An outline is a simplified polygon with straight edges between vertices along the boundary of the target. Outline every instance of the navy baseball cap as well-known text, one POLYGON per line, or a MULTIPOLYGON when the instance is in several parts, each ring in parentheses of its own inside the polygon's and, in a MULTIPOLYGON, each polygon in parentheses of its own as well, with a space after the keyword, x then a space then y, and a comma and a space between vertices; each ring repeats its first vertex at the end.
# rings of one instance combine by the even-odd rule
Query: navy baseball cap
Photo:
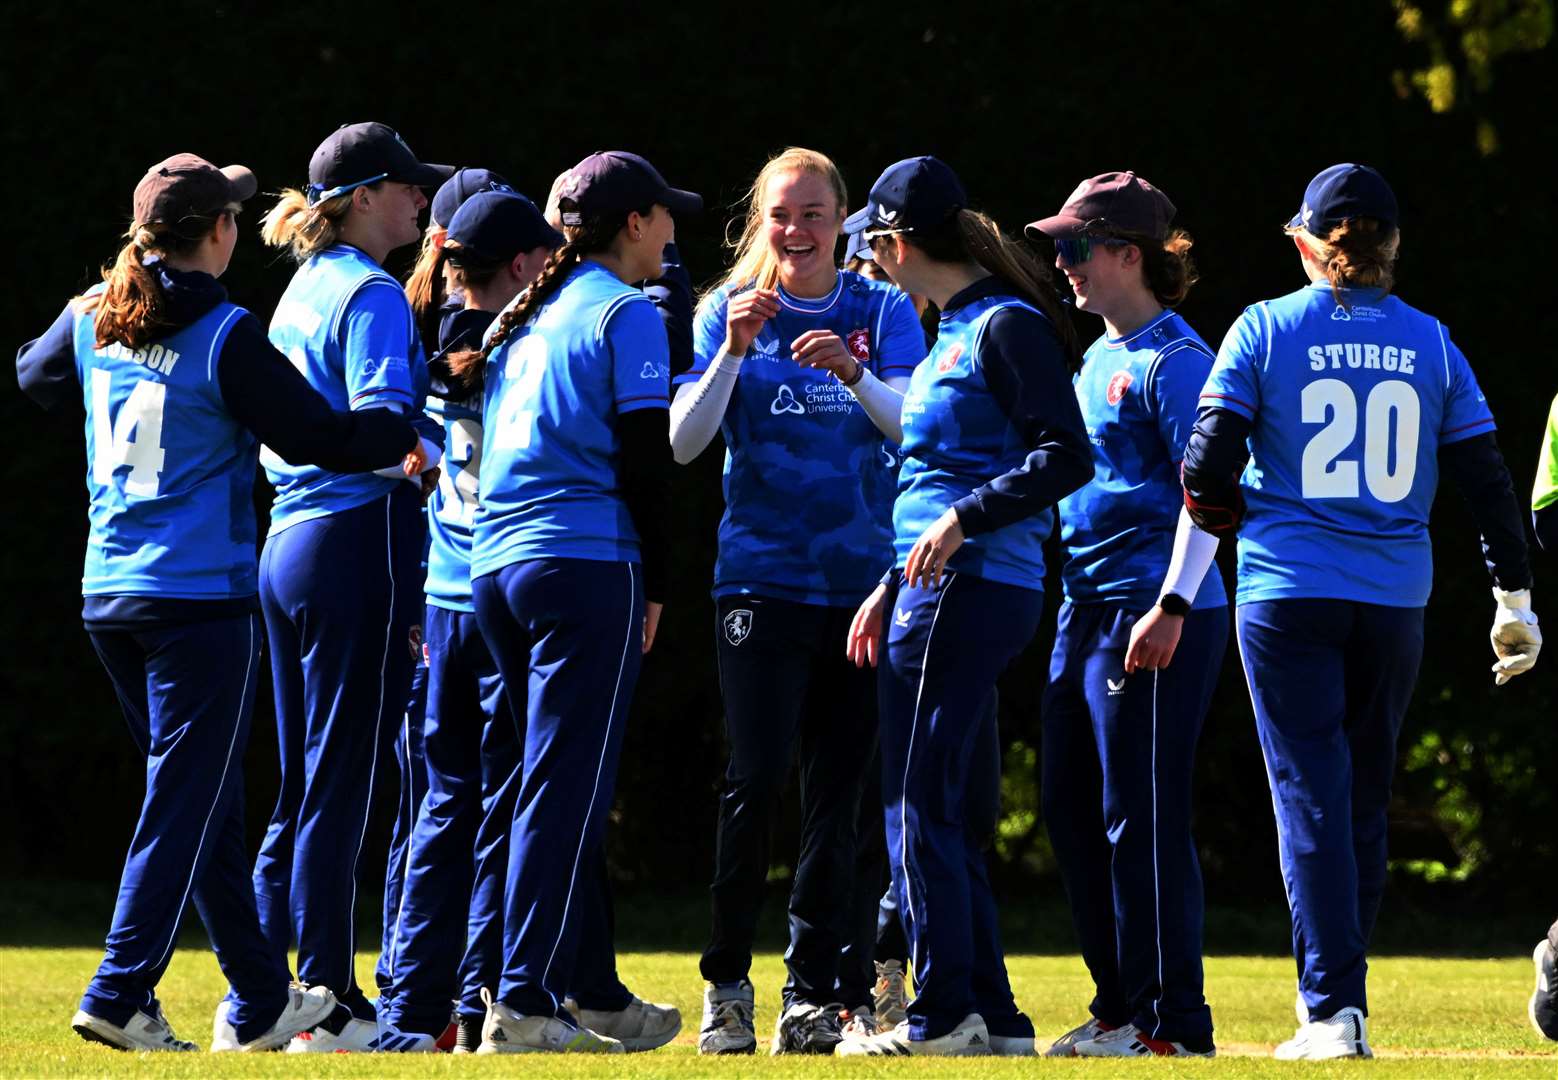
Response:
POLYGON ((574 209, 562 211, 564 225, 575 226, 583 223, 584 218, 607 212, 637 210, 655 204, 664 205, 675 215, 695 214, 703 209, 703 198, 698 194, 670 187, 657 170, 644 157, 624 151, 605 151, 592 154, 570 169, 559 191, 560 199, 572 201, 574 209))
POLYGON ((1323 170, 1312 179, 1306 189, 1300 209, 1286 225, 1291 229, 1304 228, 1313 234, 1322 236, 1348 219, 1362 217, 1376 219, 1394 229, 1399 222, 1399 207, 1393 191, 1379 172, 1367 166, 1343 162, 1323 170))
POLYGON ((310 161, 308 197, 310 204, 345 193, 359 187, 386 180, 428 188, 437 187, 455 172, 452 166, 422 163, 393 129, 381 123, 368 122, 341 126, 317 147, 310 161))
POLYGON ((1035 221, 1025 226, 1025 235, 1035 240, 1041 237, 1064 239, 1091 234, 1131 234, 1165 240, 1177 208, 1162 191, 1131 171, 1115 171, 1098 175, 1083 181, 1070 195, 1058 214, 1035 221))
POLYGON ((848 217, 842 231, 853 234, 876 228, 909 231, 939 225, 967 206, 968 200, 963 185, 950 167, 935 157, 921 156, 900 161, 887 168, 872 186, 865 207, 848 217))
POLYGON ((211 215, 232 203, 242 203, 257 192, 257 178, 247 167, 236 165, 219 168, 197 155, 182 152, 150 167, 135 187, 132 208, 134 221, 140 224, 176 225, 185 218, 211 215))
POLYGON ((448 229, 456 213, 470 197, 480 192, 513 192, 513 187, 498 173, 483 168, 459 168, 440 186, 431 201, 430 214, 432 223, 439 228, 448 229))
MULTIPOLYGON (((484 191, 470 196, 454 215, 448 229, 448 239, 490 262, 504 262, 521 253, 544 247, 554 249, 562 245, 564 237, 549 225, 533 202, 524 195, 511 191, 484 191)), ((458 252, 450 250, 449 258, 458 261, 458 252)))

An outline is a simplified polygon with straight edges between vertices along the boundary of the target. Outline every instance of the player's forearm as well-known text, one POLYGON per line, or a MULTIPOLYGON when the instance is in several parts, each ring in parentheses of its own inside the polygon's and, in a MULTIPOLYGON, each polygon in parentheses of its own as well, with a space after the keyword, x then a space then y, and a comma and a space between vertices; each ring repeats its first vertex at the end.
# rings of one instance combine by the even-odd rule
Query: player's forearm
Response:
POLYGON ((1489 432, 1444 446, 1439 453, 1440 466, 1451 478, 1467 501, 1480 533, 1485 560, 1494 581, 1502 590, 1511 591, 1529 588, 1532 580, 1521 509, 1514 492, 1513 481, 1493 433, 1489 432))
POLYGON ((676 516, 668 513, 670 485, 671 457, 667 432, 667 413, 659 409, 640 409, 621 416, 618 421, 621 452, 620 481, 622 496, 639 537, 646 598, 649 602, 664 603, 668 592, 671 545, 669 522, 676 516))
POLYGON ((1214 407, 1203 407, 1199 412, 1194 429, 1187 443, 1181 473, 1186 508, 1193 522, 1205 532, 1218 537, 1236 533, 1243 516, 1243 500, 1240 488, 1240 477, 1249 459, 1248 439, 1254 424, 1237 413, 1214 407))
POLYGON ((877 428, 893 444, 902 444, 902 405, 908 380, 897 378, 886 380, 879 379, 866 367, 861 373, 859 381, 848 388, 877 428))
POLYGON ((721 350, 696 382, 678 386, 669 414, 669 437, 675 461, 680 464, 688 464, 709 445, 717 431, 729 405, 743 357, 733 357, 721 350))

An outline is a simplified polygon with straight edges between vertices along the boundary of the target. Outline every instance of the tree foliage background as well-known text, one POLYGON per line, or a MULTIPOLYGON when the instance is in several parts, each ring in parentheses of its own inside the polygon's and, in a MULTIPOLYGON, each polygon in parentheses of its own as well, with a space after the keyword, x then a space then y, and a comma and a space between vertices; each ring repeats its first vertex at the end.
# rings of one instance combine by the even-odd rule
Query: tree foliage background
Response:
MULTIPOLYGON (((11 274, 0 320, 14 345, 37 335, 115 250, 135 183, 148 164, 179 150, 253 166, 266 192, 303 182, 311 149, 338 124, 373 118, 393 124, 425 159, 493 167, 538 198, 558 171, 597 148, 645 152, 675 184, 704 192, 711 212, 679 229, 694 281, 710 281, 722 267, 723 228, 766 155, 791 143, 823 149, 843 167, 856 203, 885 164, 913 153, 935 152, 958 168, 976 202, 1012 230, 1055 209, 1082 177, 1132 167, 1173 195, 1204 277, 1181 311, 1214 344, 1245 304, 1297 288, 1303 279, 1280 229, 1313 172, 1340 159, 1373 163, 1395 183, 1404 211, 1399 293, 1445 320, 1479 375, 1524 500, 1558 370, 1552 355, 1554 76, 1551 3, 1502 0, 1154 4, 1143 1, 790 7, 619 7, 579 1, 568 5, 381 7, 323 16, 318 8, 211 4, 6 6, 3 19, 4 158, 11 166, 11 274)), ((143 778, 110 689, 79 625, 79 568, 85 529, 80 422, 41 414, 12 385, 0 402, 9 442, 0 580, 0 738, 12 765, 0 773, 0 859, 12 875, 115 880, 143 778)), ((1442 493, 1432 520, 1438 563, 1422 677, 1401 741, 1402 762, 1392 814, 1393 888, 1420 904, 1466 910, 1546 911, 1556 894, 1555 657, 1495 692, 1486 635, 1492 605, 1472 523, 1453 490, 1442 493)), ((676 592, 640 685, 623 765, 610 848, 615 874, 648 890, 700 890, 708 879, 723 751, 708 594, 720 500, 716 449, 679 474, 673 512, 684 528, 676 592)), ((1236 654, 1231 649, 1199 752, 1196 820, 1212 904, 1281 904, 1270 802, 1236 654)), ((1058 584, 1046 628, 1002 683, 1006 813, 996 851, 1002 875, 1040 892, 1058 890, 1036 794, 1039 705, 1058 584)), ((255 199, 227 283, 235 299, 267 318, 290 272, 254 235, 266 198, 255 199)), ((256 847, 277 785, 269 695, 259 703, 247 766, 249 829, 256 847)), ((1549 611, 1554 561, 1537 556, 1536 610, 1549 611)), ((780 864, 793 849, 793 812, 775 849, 780 864)), ((381 837, 395 798, 387 781, 379 796, 381 837)), ((1100 325, 1079 315, 1084 338, 1100 325)))

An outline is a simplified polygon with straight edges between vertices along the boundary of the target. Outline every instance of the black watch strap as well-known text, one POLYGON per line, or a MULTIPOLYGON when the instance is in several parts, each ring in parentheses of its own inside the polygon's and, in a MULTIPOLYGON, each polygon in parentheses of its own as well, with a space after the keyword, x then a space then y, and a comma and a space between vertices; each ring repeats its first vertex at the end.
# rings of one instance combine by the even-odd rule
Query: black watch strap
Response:
POLYGON ((1190 613, 1191 605, 1182 597, 1173 593, 1165 593, 1158 602, 1158 606, 1167 614, 1182 617, 1190 613))

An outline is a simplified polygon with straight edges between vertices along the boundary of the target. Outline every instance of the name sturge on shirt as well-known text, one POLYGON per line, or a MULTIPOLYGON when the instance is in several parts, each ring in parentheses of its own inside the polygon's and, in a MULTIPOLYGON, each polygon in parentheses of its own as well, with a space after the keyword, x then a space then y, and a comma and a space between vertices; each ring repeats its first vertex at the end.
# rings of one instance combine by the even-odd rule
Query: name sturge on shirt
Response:
POLYGON ((1345 366, 1352 369, 1379 370, 1415 375, 1415 350, 1394 345, 1380 345, 1372 343, 1338 342, 1308 346, 1307 353, 1312 371, 1338 370, 1345 366))

